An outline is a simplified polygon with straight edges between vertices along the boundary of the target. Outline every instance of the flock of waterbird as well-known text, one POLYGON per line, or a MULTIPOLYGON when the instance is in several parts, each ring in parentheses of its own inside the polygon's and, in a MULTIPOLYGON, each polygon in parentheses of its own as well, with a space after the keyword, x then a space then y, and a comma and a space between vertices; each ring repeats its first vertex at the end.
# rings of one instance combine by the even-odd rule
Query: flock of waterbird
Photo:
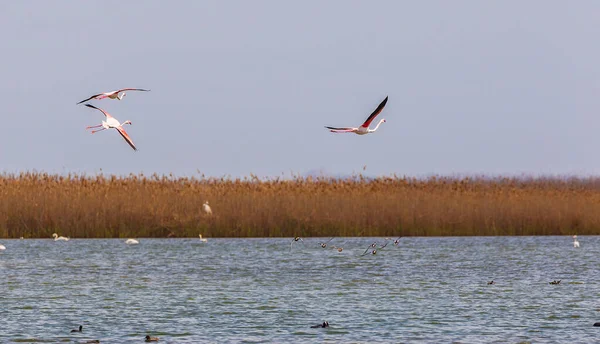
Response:
MULTIPOLYGON (((362 256, 369 254, 375 255, 380 250, 386 247, 390 241, 393 241, 394 246, 399 246, 401 236, 394 240, 392 238, 386 237, 383 244, 375 242, 371 243, 361 255, 362 256)), ((328 248, 336 250, 339 252, 343 252, 343 247, 340 246, 330 245, 330 243, 335 237, 331 237, 329 240, 317 243, 322 248, 328 248)), ((56 241, 69 241, 70 237, 59 236, 57 233, 53 233, 52 238, 56 241)), ((297 242, 305 243, 301 237, 297 236, 291 240, 290 247, 290 252, 293 248, 293 244, 297 242)), ((212 215, 212 210, 206 201, 203 205, 203 210, 205 214, 212 215)), ((130 245, 139 244, 138 240, 129 237, 124 243, 130 245)), ((577 235, 573 235, 573 248, 579 248, 580 244, 577 239, 577 235)), ((204 243, 208 241, 206 238, 203 238, 202 234, 199 234, 199 240, 204 243)), ((4 245, 0 244, 0 250, 5 250, 6 248, 4 245)), ((495 283, 487 283, 491 285, 495 283)))
MULTIPOLYGON (((360 256, 371 255, 376 255, 378 251, 384 249, 392 240, 394 246, 399 246, 401 237, 394 239, 386 237, 383 243, 372 242, 360 256)), ((317 242, 319 246, 324 249, 330 248, 342 253, 343 247, 330 244, 336 238, 332 236, 329 240, 317 242)), ((56 241, 70 241, 69 237, 60 236, 56 233, 52 233, 52 238, 56 241)), ((205 214, 212 215, 212 211, 207 200, 203 205, 203 210, 205 214)), ((293 244, 299 242, 304 244, 304 240, 298 236, 292 239, 290 245, 290 252, 293 248, 293 244)), ((329 328, 329 323, 327 320, 322 323, 310 326, 312 328, 329 328)), ((148 335, 144 338, 146 342, 154 342, 159 340, 159 338, 148 335)), ((577 235, 573 235, 573 248, 579 248, 580 244, 577 238, 577 235)), ((125 242, 126 245, 139 244, 138 240, 129 238, 125 242)), ((562 280, 554 280, 548 283, 554 285, 559 285, 562 280)), ((71 332, 82 332, 84 328, 80 325, 78 329, 71 330, 71 332)), ((200 233, 199 238, 201 242, 206 243, 207 239, 202 237, 200 233)), ((100 343, 100 340, 91 340, 84 343, 100 343)), ((486 285, 493 285, 497 284, 494 280, 489 281, 486 285)), ((7 248, 0 244, 0 250, 4 250, 7 248)), ((600 322, 593 324, 593 326, 600 326, 600 322)))
MULTIPOLYGON (((127 120, 121 123, 107 112, 102 109, 90 104, 85 104, 86 106, 100 111, 104 114, 105 118, 99 125, 85 127, 87 131, 91 129, 91 134, 108 129, 116 129, 119 133, 132 148, 134 151, 138 150, 130 137, 123 127, 125 125, 132 125, 132 121, 127 120)), ((127 95, 126 91, 137 91, 148 92, 151 90, 138 88, 124 88, 118 90, 96 94, 77 103, 77 105, 87 102, 94 99, 99 100, 108 98, 109 99, 116 99, 121 100, 127 95)))
MULTIPOLYGON (((86 127, 86 130, 92 129, 91 134, 108 129, 116 129, 134 151, 137 151, 135 144, 123 127, 125 125, 131 125, 132 121, 128 120, 121 123, 106 111, 91 104, 85 104, 85 106, 101 111, 106 118, 98 125, 86 127)), ((387 121, 382 118, 373 129, 370 129, 371 122, 381 113, 388 101, 387 96, 359 127, 338 127, 324 126, 334 133, 354 133, 358 135, 363 135, 376 132, 380 125, 387 121)), ((122 100, 126 95, 126 91, 136 91, 149 92, 149 89, 133 88, 124 88, 118 90, 96 94, 85 99, 77 103, 77 105, 93 100, 110 99, 122 100)), ((376 242, 371 243, 361 255, 376 255, 378 251, 383 249, 393 240, 394 246, 399 246, 401 236, 396 239, 386 238, 383 244, 376 242)), ((317 243, 323 249, 329 248, 342 253, 343 247, 329 244, 334 239, 332 236, 329 240, 317 243)), ((212 215, 212 210, 207 200, 202 206, 202 210, 205 215, 212 215)), ((69 237, 58 236, 55 232, 53 234, 54 241, 70 241, 69 237)), ((291 242, 290 247, 291 252, 294 243, 298 242, 305 243, 301 237, 294 237, 291 242)), ((321 324, 310 326, 312 328, 325 328, 329 327, 329 323, 325 321, 321 324)), ((130 238, 125 241, 125 244, 132 245, 139 244, 138 240, 130 238)), ((574 248, 581 247, 576 235, 572 235, 574 248)), ((157 337, 146 336, 144 341, 148 342, 159 341, 157 337)), ((199 240, 205 244, 208 240, 202 237, 199 233, 199 240)), ((548 283, 556 285, 560 284, 561 280, 555 280, 548 283)), ((486 283, 489 285, 493 285, 497 283, 493 280, 486 283)), ((82 332, 82 326, 77 330, 73 330, 70 332, 82 332)), ((5 246, 0 243, 0 250, 6 250, 5 246)), ((99 343, 98 339, 86 343, 99 343)), ((595 323, 594 326, 600 326, 600 323, 595 323)))
MULTIPOLYGON (((375 242, 371 243, 366 249, 360 256, 364 256, 368 254, 374 255, 377 254, 378 250, 385 248, 389 242, 393 241, 394 246, 399 246, 401 236, 394 240, 394 239, 388 237, 384 239, 384 243, 382 244, 375 242)), ((321 248, 325 249, 329 248, 337 251, 338 252, 342 252, 344 247, 332 245, 330 244, 334 237, 331 237, 328 241, 319 242, 318 244, 321 248)), ((293 244, 299 242, 304 244, 304 240, 298 236, 292 239, 290 245, 290 252, 293 248, 293 244)))
MULTIPOLYGON (((155 342, 159 341, 159 338, 158 337, 154 337, 147 335, 144 338, 145 342, 155 342)), ((94 339, 95 340, 90 340, 83 342, 86 344, 100 344, 100 340, 94 339)), ((74 329, 69 332, 74 333, 80 332, 79 333, 83 332, 83 326, 81 325, 79 325, 78 329, 74 329)))
MULTIPOLYGON (((101 124, 93 126, 86 127, 86 130, 91 130, 91 134, 108 129, 116 129, 119 133, 131 147, 135 151, 137 151, 135 144, 123 127, 125 125, 133 125, 129 119, 121 123, 114 117, 104 110, 88 103, 84 105, 104 113, 105 119, 101 124)), ((386 97, 360 127, 334 127, 326 126, 324 127, 335 133, 354 133, 359 135, 363 135, 376 132, 381 124, 387 121, 382 118, 373 130, 369 128, 371 123, 382 111, 388 100, 387 95, 386 97)), ((149 89, 133 88, 124 88, 117 90, 96 94, 78 102, 77 105, 93 100, 110 99, 121 100, 127 95, 126 91, 136 91, 149 92, 149 89)))

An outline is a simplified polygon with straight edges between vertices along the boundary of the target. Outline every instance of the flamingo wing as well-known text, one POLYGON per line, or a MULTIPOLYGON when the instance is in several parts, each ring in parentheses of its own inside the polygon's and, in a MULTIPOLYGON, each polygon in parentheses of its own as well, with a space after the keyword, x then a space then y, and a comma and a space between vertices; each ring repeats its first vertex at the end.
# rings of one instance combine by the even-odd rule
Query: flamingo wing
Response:
POLYGON ((336 133, 344 133, 355 132, 355 130, 354 129, 342 130, 331 129, 330 131, 336 133))
POLYGON ((370 124, 381 111, 382 111, 386 104, 388 99, 387 95, 386 97, 379 105, 375 110, 366 120, 362 125, 362 127, 368 128, 370 124))
POLYGON ((83 103, 92 99, 94 99, 103 95, 106 95, 103 93, 99 93, 101 94, 97 94, 90 97, 77 103, 76 105, 83 103))
POLYGON ((329 129, 331 132, 338 133, 353 132, 359 129, 355 128, 351 128, 347 127, 342 128, 330 127, 326 126, 325 128, 329 129))
POLYGON ((120 89, 117 91, 115 92, 119 93, 125 91, 151 91, 148 89, 132 88, 123 88, 125 89, 120 89))
POLYGON ((101 109, 90 104, 84 104, 88 107, 99 110, 100 111, 107 117, 105 118, 112 118, 112 116, 105 111, 101 109))
POLYGON ((352 130, 356 128, 346 127, 333 127, 325 126, 325 128, 332 130, 352 130))
POLYGON ((133 142, 125 130, 121 127, 116 127, 117 130, 121 135, 134 150, 135 151, 137 151, 137 149, 134 144, 133 142))

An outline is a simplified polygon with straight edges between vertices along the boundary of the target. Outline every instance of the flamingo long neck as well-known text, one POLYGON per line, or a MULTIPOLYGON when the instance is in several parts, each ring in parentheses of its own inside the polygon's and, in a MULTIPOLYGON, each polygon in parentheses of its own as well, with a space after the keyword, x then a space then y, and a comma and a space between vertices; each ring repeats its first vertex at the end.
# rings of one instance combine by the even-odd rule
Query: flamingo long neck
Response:
POLYGON ((385 120, 386 119, 381 119, 378 123, 376 127, 373 129, 368 131, 371 132, 375 132, 379 127, 385 120))

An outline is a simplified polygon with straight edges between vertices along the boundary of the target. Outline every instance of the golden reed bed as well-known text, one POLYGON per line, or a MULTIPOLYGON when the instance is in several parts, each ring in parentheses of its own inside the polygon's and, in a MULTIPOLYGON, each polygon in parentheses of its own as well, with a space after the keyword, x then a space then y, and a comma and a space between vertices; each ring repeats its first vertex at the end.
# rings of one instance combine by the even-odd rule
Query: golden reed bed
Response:
POLYGON ((419 179, 388 177, 369 180, 359 176, 343 180, 324 178, 296 178, 292 180, 262 180, 255 177, 234 180, 226 179, 131 175, 127 177, 70 175, 62 176, 39 173, 24 173, 17 175, 0 175, 0 238, 50 238, 52 233, 75 238, 135 237, 197 237, 200 232, 206 237, 379 236, 460 236, 483 235, 587 235, 600 233, 600 178, 439 178, 419 179), (200 209, 205 200, 209 201, 213 211, 213 216, 205 216, 200 209))

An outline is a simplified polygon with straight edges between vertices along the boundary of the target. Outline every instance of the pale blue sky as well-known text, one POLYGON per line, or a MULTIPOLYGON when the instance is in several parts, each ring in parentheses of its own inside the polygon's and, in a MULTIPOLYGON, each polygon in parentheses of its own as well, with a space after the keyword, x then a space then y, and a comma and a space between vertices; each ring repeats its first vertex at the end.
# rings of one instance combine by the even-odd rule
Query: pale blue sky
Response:
POLYGON ((322 170, 332 174, 351 174, 366 165, 369 175, 490 174, 599 174, 600 159, 597 155, 600 100, 600 1, 585 1, 146 1, 22 1, 0 1, 0 41, 3 48, 0 69, 0 111, 3 120, 0 141, 0 167, 3 172, 28 171, 130 173, 192 175, 199 170, 210 176, 266 176, 322 170), (140 151, 134 152, 113 129, 92 135, 83 129, 104 119, 100 113, 75 103, 93 94, 125 87, 150 88, 150 93, 130 93, 123 101, 107 100, 91 102, 123 121, 129 119, 134 125, 125 127, 140 151), (387 118, 377 133, 365 136, 329 133, 323 126, 358 126, 387 94, 390 100, 379 118, 387 118))

